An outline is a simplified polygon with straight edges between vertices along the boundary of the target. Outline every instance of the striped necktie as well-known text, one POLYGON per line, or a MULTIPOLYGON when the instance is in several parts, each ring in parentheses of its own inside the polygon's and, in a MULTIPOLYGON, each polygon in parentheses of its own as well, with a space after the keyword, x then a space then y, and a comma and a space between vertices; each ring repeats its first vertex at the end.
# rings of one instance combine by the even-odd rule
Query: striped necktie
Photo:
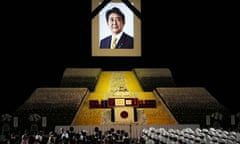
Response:
POLYGON ((111 49, 115 49, 117 44, 116 41, 117 41, 117 37, 114 37, 112 41, 111 49))

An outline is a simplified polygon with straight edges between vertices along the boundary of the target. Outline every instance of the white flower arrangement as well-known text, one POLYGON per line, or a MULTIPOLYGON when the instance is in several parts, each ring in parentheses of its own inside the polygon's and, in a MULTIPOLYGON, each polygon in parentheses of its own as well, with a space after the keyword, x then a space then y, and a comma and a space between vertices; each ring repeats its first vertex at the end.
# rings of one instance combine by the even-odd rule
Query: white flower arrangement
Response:
POLYGON ((6 114, 2 114, 1 117, 1 121, 6 122, 10 122, 12 119, 12 115, 8 114, 7 112, 6 114))
POLYGON ((28 121, 35 122, 36 122, 40 120, 41 118, 42 117, 38 114, 34 113, 35 114, 30 114, 28 119, 30 120, 28 121))

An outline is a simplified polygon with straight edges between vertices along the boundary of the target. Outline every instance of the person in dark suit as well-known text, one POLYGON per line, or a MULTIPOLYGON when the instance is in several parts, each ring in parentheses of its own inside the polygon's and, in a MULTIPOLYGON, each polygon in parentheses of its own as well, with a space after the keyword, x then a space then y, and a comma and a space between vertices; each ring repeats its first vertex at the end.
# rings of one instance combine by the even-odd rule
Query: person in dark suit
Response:
POLYGON ((113 8, 107 11, 106 13, 106 17, 107 23, 112 33, 113 34, 104 38, 100 41, 100 48, 121 49, 119 48, 131 49, 133 48, 133 44, 134 38, 123 31, 123 28, 125 24, 125 17, 123 13, 121 12, 119 8, 113 7, 113 8))

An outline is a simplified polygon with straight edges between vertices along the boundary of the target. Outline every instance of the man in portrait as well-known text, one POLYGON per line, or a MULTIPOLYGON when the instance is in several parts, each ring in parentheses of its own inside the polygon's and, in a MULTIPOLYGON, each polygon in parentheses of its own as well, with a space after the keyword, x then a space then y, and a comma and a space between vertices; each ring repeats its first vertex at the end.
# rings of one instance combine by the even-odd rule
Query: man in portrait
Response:
POLYGON ((134 46, 133 45, 134 38, 125 32, 123 30, 125 23, 125 17, 124 15, 119 8, 115 7, 112 8, 107 11, 105 16, 108 26, 110 29, 112 33, 112 34, 100 40, 100 48, 117 49, 133 49, 134 46))

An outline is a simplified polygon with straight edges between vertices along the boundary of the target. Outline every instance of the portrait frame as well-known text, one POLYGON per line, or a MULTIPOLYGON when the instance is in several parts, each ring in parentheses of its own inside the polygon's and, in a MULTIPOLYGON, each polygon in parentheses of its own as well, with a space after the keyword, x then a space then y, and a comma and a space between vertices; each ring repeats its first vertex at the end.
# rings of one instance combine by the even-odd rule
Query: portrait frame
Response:
MULTIPOLYGON (((97 15, 92 18, 92 23, 91 21, 92 27, 92 33, 91 37, 92 47, 91 56, 101 57, 140 57, 142 52, 141 41, 141 19, 134 14, 131 9, 126 6, 125 3, 120 0, 112 0, 106 4, 98 13, 97 15), (114 7, 113 6, 119 7, 124 10, 123 12, 125 16, 126 22, 124 27, 124 31, 128 34, 134 38, 133 44, 133 48, 124 48, 116 49, 104 48, 100 48, 100 41, 105 35, 101 33, 109 30, 110 29, 102 26, 107 24, 103 22, 106 21, 104 11, 110 7, 114 7), (133 14, 129 16, 131 12, 133 14), (131 21, 131 16, 132 16, 132 20, 131 21), (127 22, 130 21, 130 23, 127 22), (128 10, 127 12, 125 11, 128 10), (101 29, 103 28, 104 30, 101 29)), ((139 11, 141 11, 141 0, 129 0, 130 3, 139 11)), ((93 11, 105 0, 92 0, 92 11, 93 11)))

